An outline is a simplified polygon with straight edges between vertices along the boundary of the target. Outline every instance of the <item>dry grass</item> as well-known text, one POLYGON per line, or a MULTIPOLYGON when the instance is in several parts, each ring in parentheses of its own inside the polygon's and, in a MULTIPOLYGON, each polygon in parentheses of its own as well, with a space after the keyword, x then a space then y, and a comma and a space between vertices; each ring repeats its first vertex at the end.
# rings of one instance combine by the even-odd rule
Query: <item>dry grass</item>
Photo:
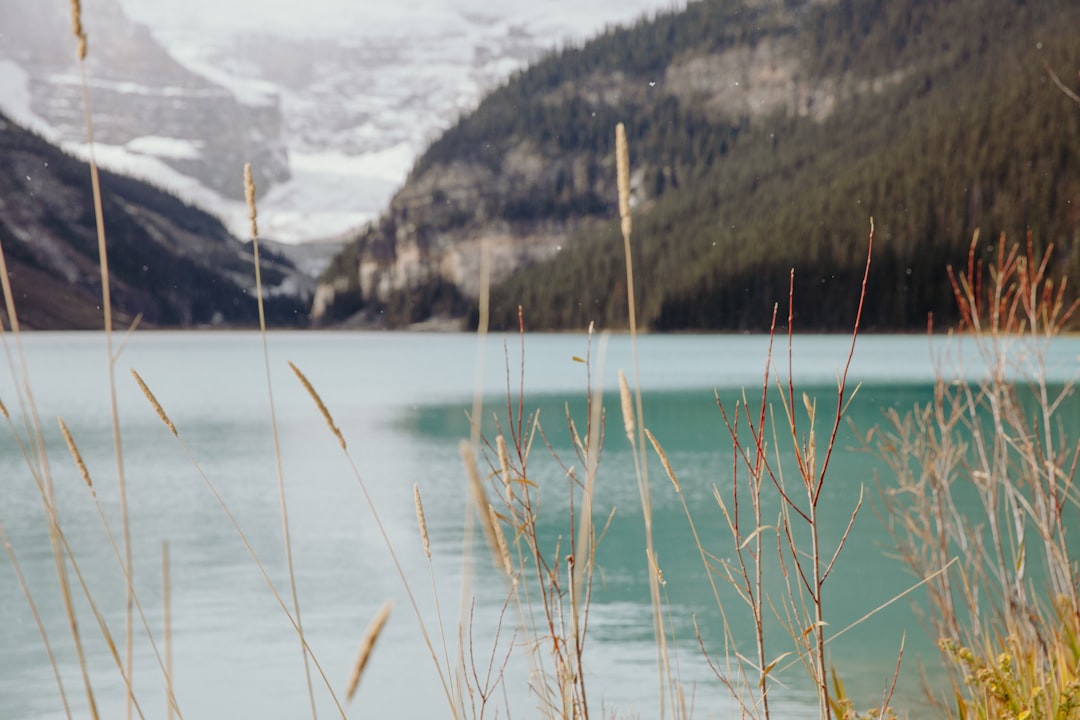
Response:
POLYGON ((1080 444, 1067 432, 1062 413, 1073 388, 1072 380, 1057 388, 1047 382, 1046 350, 1078 307, 1067 300, 1066 286, 1049 275, 1052 246, 1038 257, 1029 234, 1025 248, 1007 245, 1002 236, 989 263, 978 258, 976 233, 965 270, 949 272, 962 320, 958 335, 971 343, 985 371, 945 375, 962 361, 956 345, 943 358, 933 400, 903 414, 890 410, 887 429, 876 435, 870 446, 889 466, 895 480, 881 490, 887 522, 901 557, 917 575, 927 575, 959 558, 958 566, 929 582, 928 632, 939 639, 952 682, 951 697, 934 696, 937 705, 966 718, 1079 718, 1076 671, 1080 666, 1080 603, 1076 559, 1066 538, 1077 503, 1074 480, 1080 457, 1080 444), (976 509, 959 512, 961 498, 976 496, 976 509))
POLYGON ((178 714, 178 708, 175 697, 172 633, 173 628, 172 611, 171 565, 169 545, 167 540, 162 542, 162 614, 164 657, 164 669, 167 680, 166 687, 168 699, 166 713, 167 720, 172 720, 178 714))
POLYGON ((67 447, 87 487, 93 492, 93 484, 88 470, 81 454, 67 426, 61 417, 58 422, 67 447))
POLYGON ((293 363, 290 360, 289 366, 315 404, 320 414, 330 430, 337 440, 343 451, 348 451, 347 444, 341 431, 334 421, 327 407, 319 394, 303 372, 293 363))
POLYGON ((282 522, 283 540, 293 611, 299 636, 310 709, 313 718, 317 717, 315 693, 311 675, 310 662, 304 634, 293 556, 293 549, 285 486, 280 435, 274 398, 262 283, 257 218, 256 189, 250 163, 245 163, 243 180, 246 203, 248 208, 253 251, 256 296, 268 399, 268 406, 271 424, 279 502, 282 522))
POLYGON ((351 701, 355 694, 364 670, 370 658, 375 645, 390 615, 393 605, 392 601, 387 601, 376 614, 366 631, 360 645, 358 656, 346 686, 345 696, 347 701, 351 701))
MULTIPOLYGON (((126 719, 131 719, 135 701, 130 691, 132 675, 134 671, 134 654, 133 606, 135 602, 135 593, 132 579, 134 572, 127 486, 117 395, 115 368, 118 355, 113 343, 113 318, 107 242, 99 174, 95 153, 94 127, 85 64, 88 42, 81 23, 81 9, 79 0, 71 0, 71 10, 74 36, 76 36, 87 143, 90 155, 89 165, 97 236, 102 294, 102 312, 108 362, 108 374, 113 443, 120 503, 124 553, 124 574, 126 579, 125 644, 125 675, 129 690, 126 706, 126 719)), ((86 686, 89 693, 89 679, 86 686)))
MULTIPOLYGON (((731 550, 718 551, 704 548, 693 513, 682 494, 677 477, 659 441, 650 433, 646 433, 678 494, 724 625, 723 654, 716 660, 699 630, 697 639, 716 676, 738 702, 740 718, 773 718, 770 696, 780 671, 801 662, 815 685, 821 718, 846 717, 846 705, 838 704, 835 687, 830 687, 826 648, 827 606, 824 588, 846 542, 862 502, 862 495, 851 510, 847 526, 835 547, 825 549, 820 540, 821 523, 819 511, 838 432, 850 400, 846 377, 854 354, 873 245, 872 225, 850 349, 837 381, 835 411, 829 421, 823 449, 818 448, 816 403, 802 393, 803 414, 797 412, 792 356, 794 297, 789 291, 787 384, 782 383, 774 366, 773 346, 777 313, 775 307, 759 402, 754 407, 745 395, 731 410, 722 404, 717 394, 717 405, 732 441, 732 488, 726 496, 714 485, 713 496, 730 536, 731 550), (753 661, 739 649, 717 586, 718 579, 729 584, 750 611, 756 643, 753 661), (768 567, 776 567, 784 579, 785 590, 779 596, 767 597, 763 582, 768 567), (779 447, 787 446, 795 458, 796 482, 787 482, 779 447), (767 522, 762 511, 769 493, 779 500, 780 514, 775 524, 767 522), (786 639, 767 648, 767 627, 779 624, 786 639), (775 413, 773 393, 777 396, 781 412, 775 413), (721 561, 724 552, 732 559, 721 561)), ((885 714, 890 699, 887 694, 879 711, 885 714)))

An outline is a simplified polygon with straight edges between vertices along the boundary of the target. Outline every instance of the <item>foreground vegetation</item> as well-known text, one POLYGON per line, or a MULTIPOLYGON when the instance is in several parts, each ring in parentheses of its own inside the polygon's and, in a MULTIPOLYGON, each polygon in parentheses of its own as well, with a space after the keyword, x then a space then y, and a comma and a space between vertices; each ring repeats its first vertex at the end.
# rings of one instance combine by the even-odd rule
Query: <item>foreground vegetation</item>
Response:
MULTIPOLYGON (((1073 384, 1055 390, 1046 382, 1046 350, 1077 308, 1052 272, 1052 248, 1040 252, 1030 234, 1025 245, 1010 246, 1001 238, 985 263, 975 238, 964 262, 949 268, 950 286, 960 320, 955 332, 974 341, 987 373, 971 373, 955 356, 943 356, 933 400, 906 413, 894 412, 887 427, 862 432, 868 447, 887 462, 895 476, 882 481, 880 506, 901 554, 928 593, 928 628, 939 641, 952 682, 951 697, 933 697, 943 718, 1080 719, 1080 601, 1076 561, 1065 534, 1078 509, 1074 480, 1080 448, 1062 423, 1073 384), (957 493, 976 492, 982 511, 976 516, 957 513, 957 493)), ((730 486, 714 487, 715 508, 683 506, 701 568, 726 619, 717 585, 732 584, 753 619, 755 647, 740 647, 726 624, 723 650, 702 648, 718 682, 729 688, 743 718, 778 717, 769 701, 787 664, 801 664, 813 682, 821 718, 892 718, 903 712, 891 706, 892 686, 886 677, 880 705, 860 714, 829 661, 830 627, 848 625, 829 611, 829 582, 841 569, 847 530, 829 546, 818 519, 838 434, 852 393, 846 377, 874 286, 870 280, 876 232, 872 223, 859 281, 851 284, 852 345, 837 382, 835 405, 824 409, 794 386, 790 345, 799 301, 795 271, 788 274, 786 311, 772 310, 769 354, 759 396, 717 409, 730 435, 733 462, 730 486), (715 548, 698 534, 705 523, 728 530, 730 545, 715 548), (778 567, 787 581, 779 594, 767 594, 762 576, 778 567), (761 514, 764 497, 777 498, 782 509, 776 521, 761 514), (791 448, 795 466, 782 468, 776 448, 791 448)), ((461 446, 465 483, 493 560, 506 576, 507 609, 492 634, 518 633, 512 651, 525 653, 534 671, 532 688, 545 717, 584 718, 601 712, 590 698, 585 652, 598 544, 604 535, 595 487, 607 421, 599 388, 589 387, 587 417, 569 420, 577 470, 556 457, 569 479, 570 507, 563 544, 552 547, 537 531, 539 488, 532 470, 540 423, 512 393, 493 437, 482 437, 478 424, 461 446)), ((76 602, 91 607, 128 694, 128 714, 143 714, 132 686, 132 638, 145 631, 166 687, 170 714, 182 710, 173 692, 166 631, 161 653, 132 583, 129 519, 122 499, 122 527, 116 532, 101 515, 126 582, 126 626, 122 635, 109 630, 58 515, 41 425, 22 363, 17 308, 0 247, 0 278, 14 346, 10 355, 25 419, 0 406, 41 495, 66 615, 79 661, 87 704, 97 716, 94 690, 80 645, 87 630, 76 623, 76 602)), ((621 427, 632 446, 644 528, 642 561, 648 572, 657 660, 657 717, 691 717, 672 646, 662 570, 653 547, 651 480, 659 468, 682 499, 678 475, 645 417, 636 366, 620 376, 621 427)), ((408 594, 440 680, 450 718, 480 717, 497 705, 503 676, 499 665, 485 675, 472 666, 471 629, 424 616, 369 494, 333 411, 299 368, 291 368, 348 459, 408 594)), ((316 694, 331 696, 342 717, 386 621, 388 607, 375 616, 346 688, 336 687, 306 641, 296 588, 281 460, 278 477, 290 589, 277 588, 210 478, 149 386, 134 372, 134 380, 223 509, 275 598, 304 658, 313 717, 316 694)), ((625 128, 618 125, 614 145, 628 325, 633 340, 637 326, 629 152, 625 128)), ((125 493, 110 308, 106 225, 99 221, 99 252, 120 498, 125 493)), ((257 296, 262 298, 254 187, 249 168, 244 179, 251 214, 257 296)), ((419 530, 428 562, 433 564, 420 487, 413 487, 419 530)), ((60 420, 72 459, 93 490, 76 442, 60 420)), ((52 646, 31 590, 22 586, 51 658, 52 646)), ((64 707, 72 714, 56 662, 52 662, 64 707)), ((486 332, 486 296, 481 295, 479 331, 486 332)), ((4 535, 5 550, 20 579, 18 559, 4 535)), ((852 524, 864 505, 861 492, 850 508, 852 524)), ((278 436, 266 353, 271 422, 278 436)), ((75 30, 85 54, 76 3, 75 30)), ((471 417, 480 418, 479 397, 471 417)))

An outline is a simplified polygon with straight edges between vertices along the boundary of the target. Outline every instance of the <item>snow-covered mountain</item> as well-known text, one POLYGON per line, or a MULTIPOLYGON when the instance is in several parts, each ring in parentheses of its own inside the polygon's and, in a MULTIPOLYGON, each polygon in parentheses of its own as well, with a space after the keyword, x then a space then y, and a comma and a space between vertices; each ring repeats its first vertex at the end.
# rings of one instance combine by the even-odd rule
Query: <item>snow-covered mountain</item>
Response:
MULTIPOLYGON (((175 187, 191 200, 212 202, 221 197, 243 198, 243 184, 237 179, 245 161, 254 163, 257 182, 268 185, 288 178, 287 152, 282 137, 282 116, 277 97, 265 95, 257 102, 242 102, 227 88, 182 66, 158 43, 146 27, 131 21, 116 0, 98 0, 85 18, 90 50, 86 68, 98 155, 104 166, 145 176, 164 186, 175 187)), ((64 4, 34 0, 6 0, 0 4, 0 109, 15 121, 81 155, 87 140, 81 81, 68 7, 64 4)))
MULTIPOLYGON (((240 166, 249 159, 260 174, 259 228, 269 237, 293 243, 341 235, 378 215, 425 145, 490 88, 549 48, 596 33, 607 24, 629 21, 651 10, 671 8, 673 2, 653 0, 548 0, 543 3, 520 0, 401 0, 393 3, 347 0, 263 0, 191 0, 182 4, 148 0, 101 0, 83 11, 90 35, 90 76, 102 163, 153 181, 221 215, 239 236, 245 233, 246 211, 238 198, 240 166), (112 47, 118 37, 126 39, 122 52, 112 47), (142 127, 125 127, 123 121, 137 120, 142 127)), ((0 6, 0 108, 70 149, 79 150, 85 142, 72 60, 75 54, 63 4, 8 0, 0 6), (14 20, 48 14, 49 23, 33 21, 24 34, 14 20)))

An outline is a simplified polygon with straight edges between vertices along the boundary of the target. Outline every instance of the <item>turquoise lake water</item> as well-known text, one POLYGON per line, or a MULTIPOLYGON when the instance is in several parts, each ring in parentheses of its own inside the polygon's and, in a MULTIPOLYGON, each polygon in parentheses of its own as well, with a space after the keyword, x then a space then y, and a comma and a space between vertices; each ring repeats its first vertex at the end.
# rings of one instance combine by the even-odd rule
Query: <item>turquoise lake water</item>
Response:
MULTIPOLYGON (((414 510, 413 483, 423 494, 435 562, 439 604, 453 645, 465 579, 476 663, 486 667, 508 586, 476 536, 476 562, 462 560, 467 485, 457 445, 467 436, 475 386, 483 388, 485 431, 507 418, 507 387, 515 404, 523 374, 525 413, 538 411, 545 436, 558 456, 574 463, 565 414, 585 426, 586 366, 589 344, 585 334, 527 336, 522 360, 520 337, 489 336, 482 346, 469 334, 271 333, 270 351, 300 598, 307 637, 336 692, 343 692, 364 628, 385 600, 396 606, 349 710, 350 716, 418 718, 450 716, 408 600, 344 455, 285 362, 291 359, 309 376, 344 434, 431 630, 437 631, 435 604, 414 510)), ((146 402, 128 372, 134 367, 154 390, 199 464, 225 499, 279 589, 288 589, 261 340, 254 333, 136 333, 116 363, 137 592, 151 627, 160 640, 162 616, 161 546, 170 542, 174 673, 177 699, 186 718, 292 718, 310 716, 298 643, 281 609, 195 467, 146 402)), ((633 370, 628 337, 592 338, 591 367, 608 415, 594 515, 613 520, 600 546, 585 660, 593 703, 621 716, 657 716, 655 657, 640 506, 630 447, 623 431, 614 373, 633 370)), ((110 528, 119 534, 120 517, 110 420, 104 338, 92 332, 24 335, 32 391, 45 432, 60 521, 93 597, 112 633, 123 636, 124 581, 97 510, 64 446, 55 418, 62 416, 83 453, 110 528)), ((708 551, 728 559, 734 550, 712 490, 731 493, 733 450, 713 392, 730 411, 745 387, 751 403, 759 403, 768 343, 762 336, 677 336, 640 338, 644 423, 665 446, 708 551)), ((911 585, 915 580, 889 552, 889 540, 873 510, 882 465, 856 448, 856 435, 845 423, 824 492, 823 536, 833 542, 842 533, 862 487, 867 500, 826 589, 827 620, 836 631, 911 585)), ((713 657, 722 655, 721 618, 677 495, 650 452, 656 543, 681 675, 699 718, 739 716, 702 657, 694 622, 713 657)), ((50 638, 75 717, 86 717, 86 701, 58 588, 41 498, 9 428, 0 433, 0 517, 50 638)), ((970 373, 980 369, 970 348, 922 337, 867 336, 857 344, 848 387, 861 386, 847 416, 861 433, 882 422, 884 408, 906 409, 930 399, 936 356, 952 347, 951 368, 970 373)), ((891 678, 901 637, 907 635, 897 703, 919 714, 918 662, 936 663, 936 651, 906 601, 900 601, 830 645, 831 658, 854 694, 871 704, 891 678)), ((9 558, 0 561, 0 718, 64 718, 60 696, 38 630, 9 558)), ((792 354, 796 391, 817 398, 820 439, 835 408, 835 384, 851 341, 842 337, 796 336, 792 354)), ((76 601, 101 717, 123 717, 123 683, 84 596, 76 601)), ((542 496, 541 535, 552 547, 568 535, 565 475, 540 439, 534 444, 529 471, 542 496)), ((145 717, 165 717, 165 694, 154 656, 142 630, 136 634, 135 688, 145 717)), ((807 675, 798 664, 779 676, 774 717, 811 718, 817 713, 807 675)), ((516 659, 507 667, 506 690, 516 717, 540 717, 529 691, 529 665, 516 659)), ((752 654, 752 628, 734 593, 721 585, 721 600, 742 652, 752 654)), ((1066 337, 1050 347, 1049 367, 1058 381, 1076 374, 1080 341, 1066 337)), ((26 436, 11 369, 0 374, 0 397, 26 436)), ((326 689, 316 684, 320 716, 336 716, 326 689)), ((773 656, 788 649, 776 624, 768 637, 773 656)), ((786 341, 771 372, 787 381, 786 341)), ((764 516, 775 517, 779 505, 767 497, 764 516)), ((790 466, 790 453, 781 442, 781 466, 790 466)), ((512 626, 495 645, 505 652, 512 626)))

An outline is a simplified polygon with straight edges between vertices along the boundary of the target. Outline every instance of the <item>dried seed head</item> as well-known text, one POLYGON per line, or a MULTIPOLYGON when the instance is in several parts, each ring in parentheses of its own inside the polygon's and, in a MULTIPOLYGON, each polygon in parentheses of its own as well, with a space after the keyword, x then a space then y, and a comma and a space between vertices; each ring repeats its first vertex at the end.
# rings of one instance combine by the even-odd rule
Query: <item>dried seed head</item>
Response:
POLYGON ((58 418, 59 425, 70 453, 74 460, 87 487, 93 491, 92 482, 88 470, 69 430, 62 418, 58 418))
POLYGON ((253 238, 258 238, 258 233, 257 224, 256 187, 254 182, 250 163, 246 163, 244 167, 244 181, 245 197, 249 213, 251 233, 253 238))
POLYGON ((500 471, 505 488, 507 504, 511 504, 513 500, 513 491, 507 446, 504 436, 500 434, 496 439, 497 452, 500 464, 500 471))
POLYGON ((392 601, 387 601, 378 612, 367 629, 360 646, 357 659, 347 685, 346 694, 346 699, 351 700, 354 696, 363 671, 369 659, 375 644, 388 619, 393 605, 392 601))
POLYGON ((82 26, 81 19, 81 5, 80 0, 71 0, 71 11, 73 32, 79 42, 77 47, 78 57, 80 61, 85 59, 87 52, 87 37, 82 26))
POLYGON ((162 421, 174 436, 178 438, 178 433, 176 428, 152 392, 137 372, 131 368, 131 372, 144 395, 148 400, 162 421))
POLYGON ((508 546, 502 526, 494 507, 489 504, 488 511, 494 531, 498 552, 504 569, 508 576, 513 576, 513 566, 508 546))
POLYGON ((0 401, 0 414, 2 414, 4 418, 10 420, 10 416, 7 409, 1 399, 0 401))
POLYGON ((430 562, 431 556, 428 529, 419 491, 418 485, 414 483, 414 498, 419 528, 423 544, 424 551, 427 558, 430 562))
POLYGON ((629 236, 631 232, 630 185, 629 156, 625 128, 621 122, 616 125, 616 159, 619 212, 622 224, 622 232, 624 236, 629 236))
POLYGON ((807 393, 803 393, 803 402, 807 412, 809 423, 809 430, 807 438, 804 444, 804 461, 805 473, 804 482, 808 484, 811 482, 812 476, 816 475, 816 453, 815 420, 816 401, 812 400, 807 393))
POLYGON ((347 448, 345 440, 340 430, 335 424, 329 411, 310 382, 294 363, 288 361, 289 365, 315 403, 318 409, 331 431, 337 439, 343 450, 347 448))
POLYGON ((673 484, 676 492, 681 494, 681 489, 678 481, 673 469, 670 464, 665 452, 659 443, 650 431, 646 428, 644 432, 646 436, 649 440, 658 456, 665 470, 673 484))
POLYGON ((629 439, 633 442, 635 429, 636 426, 631 393, 624 372, 619 369, 618 376, 622 412, 623 416, 625 430, 629 439))
POLYGON ((479 521, 488 546, 492 553, 495 566, 500 569, 503 565, 496 535, 495 526, 489 511, 490 504, 488 502, 482 485, 477 467, 475 454, 469 442, 464 440, 460 444, 460 453, 466 468, 471 492, 478 511, 479 521))

